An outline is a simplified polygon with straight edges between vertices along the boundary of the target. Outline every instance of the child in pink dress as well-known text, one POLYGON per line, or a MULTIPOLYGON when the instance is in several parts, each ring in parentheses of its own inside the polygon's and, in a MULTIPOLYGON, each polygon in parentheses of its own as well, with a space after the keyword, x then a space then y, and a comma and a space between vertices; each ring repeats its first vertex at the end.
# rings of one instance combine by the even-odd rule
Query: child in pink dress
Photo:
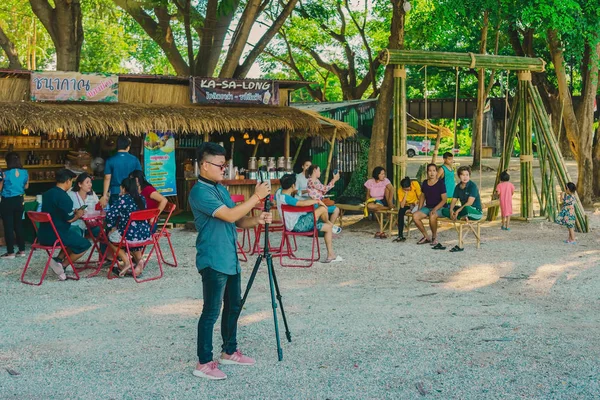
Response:
POLYGON ((509 226, 510 224, 510 218, 513 212, 512 203, 512 197, 514 193, 515 189, 513 184, 509 182, 510 176, 506 171, 502 171, 500 175, 500 182, 495 189, 499 196, 501 214, 502 218, 502 230, 510 230, 509 226))

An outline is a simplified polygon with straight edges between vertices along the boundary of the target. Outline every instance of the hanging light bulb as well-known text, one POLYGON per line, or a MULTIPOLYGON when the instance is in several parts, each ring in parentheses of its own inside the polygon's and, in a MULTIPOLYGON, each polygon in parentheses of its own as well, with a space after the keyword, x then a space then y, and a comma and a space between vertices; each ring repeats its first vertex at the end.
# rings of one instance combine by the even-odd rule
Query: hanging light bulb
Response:
POLYGON ((251 143, 252 145, 251 140, 247 139, 245 142, 247 143, 245 144, 251 145, 251 143))
POLYGON ((243 139, 249 139, 249 135, 246 131, 243 136, 243 139))
POLYGON ((263 140, 263 135, 260 133, 257 138, 259 140, 263 140))
POLYGON ((232 135, 229 140, 231 141, 229 142, 235 142, 235 139, 233 135, 232 135))
POLYGON ((62 128, 58 128, 57 131, 57 133, 62 134, 64 131, 64 129, 62 128))
POLYGON ((26 136, 29 135, 29 130, 26 128, 25 127, 22 131, 22 134, 26 136))
POLYGON ((254 139, 252 139, 250 143, 252 145, 256 145, 256 140, 254 139))
POLYGON ((270 142, 270 138, 266 137, 268 138, 264 138, 264 143, 267 144, 270 142))

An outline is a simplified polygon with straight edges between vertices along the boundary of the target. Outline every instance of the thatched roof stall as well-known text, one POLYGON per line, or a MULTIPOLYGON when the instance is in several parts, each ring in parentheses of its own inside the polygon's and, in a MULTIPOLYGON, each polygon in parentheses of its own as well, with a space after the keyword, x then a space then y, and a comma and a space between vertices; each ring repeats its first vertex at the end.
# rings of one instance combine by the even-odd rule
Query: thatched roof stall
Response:
MULTIPOLYGON (((321 120, 305 112, 290 107, 190 106, 142 104, 67 103, 69 104, 21 102, 0 103, 0 130, 21 131, 24 127, 34 132, 50 132, 62 128, 66 132, 76 137, 91 136, 105 136, 123 133, 138 136, 152 130, 170 130, 180 133, 188 133, 203 134, 207 133, 252 130, 273 133, 280 132, 289 133, 293 136, 327 134, 331 131, 333 124, 322 125, 321 120)), ((342 135, 350 135, 354 129, 341 127, 342 135)))
POLYGON ((182 77, 147 75, 119 75, 118 103, 57 103, 53 102, 39 103, 29 101, 29 71, 0 70, 0 131, 20 131, 25 128, 35 132, 47 132, 62 129, 69 134, 77 137, 120 134, 141 135, 150 130, 170 130, 184 134, 200 134, 207 135, 218 132, 262 131, 269 133, 282 133, 289 137, 323 136, 331 140, 335 132, 338 138, 353 136, 356 132, 350 125, 323 117, 316 113, 287 107, 290 92, 307 84, 307 82, 289 81, 278 81, 280 92, 280 107, 271 106, 209 105, 191 105, 189 79, 182 77))

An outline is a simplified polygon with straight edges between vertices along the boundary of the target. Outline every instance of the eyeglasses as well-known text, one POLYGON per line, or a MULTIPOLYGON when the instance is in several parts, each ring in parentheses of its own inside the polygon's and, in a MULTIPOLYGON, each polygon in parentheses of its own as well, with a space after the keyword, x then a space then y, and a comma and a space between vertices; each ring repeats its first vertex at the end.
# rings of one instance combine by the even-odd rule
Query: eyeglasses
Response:
POLYGON ((222 170, 224 170, 226 168, 226 164, 217 164, 207 161, 205 161, 205 162, 217 167, 221 169, 222 170))

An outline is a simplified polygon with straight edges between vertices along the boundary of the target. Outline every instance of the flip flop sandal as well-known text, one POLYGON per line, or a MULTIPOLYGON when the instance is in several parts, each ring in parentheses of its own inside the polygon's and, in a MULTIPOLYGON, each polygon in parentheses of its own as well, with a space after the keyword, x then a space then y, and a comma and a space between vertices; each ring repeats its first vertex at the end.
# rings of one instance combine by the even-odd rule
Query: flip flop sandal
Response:
POLYGON ((386 239, 388 238, 387 234, 382 232, 379 238, 382 239, 386 239))
POLYGON ((393 242, 405 242, 406 240, 406 238, 404 237, 398 237, 394 239, 393 242))
POLYGON ((435 246, 439 244, 439 243, 435 237, 434 240, 433 238, 430 244, 431 246, 435 246))
POLYGON ((437 243, 436 245, 432 247, 432 249, 437 250, 444 250, 447 248, 440 243, 437 243))
POLYGON ((450 248, 450 252, 460 252, 464 251, 464 249, 459 247, 457 244, 456 246, 454 246, 451 250, 450 248))
POLYGON ((382 238, 381 237, 382 232, 379 232, 375 233, 375 234, 374 238, 378 239, 382 238))
POLYGON ((428 239, 424 237, 416 243, 418 244, 416 245, 421 245, 430 243, 432 242, 428 239))

